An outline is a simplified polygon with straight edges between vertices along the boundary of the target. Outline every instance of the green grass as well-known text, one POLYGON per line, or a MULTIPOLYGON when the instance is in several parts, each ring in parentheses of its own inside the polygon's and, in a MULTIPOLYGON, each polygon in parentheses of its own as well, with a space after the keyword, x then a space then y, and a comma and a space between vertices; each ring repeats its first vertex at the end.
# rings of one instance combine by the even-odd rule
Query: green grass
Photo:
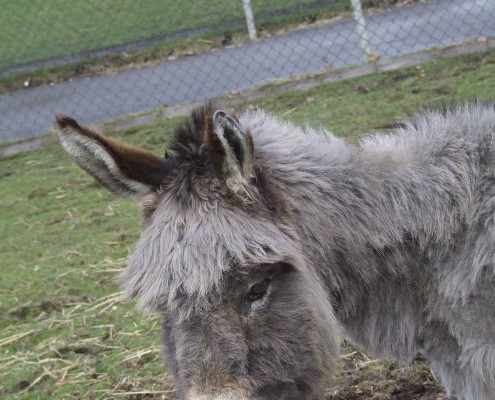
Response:
MULTIPOLYGON (((0 25, 2 29, 0 33, 0 69, 7 66, 99 49, 138 41, 161 35, 207 27, 209 32, 221 29, 222 24, 228 24, 237 21, 243 21, 244 15, 241 1, 221 0, 187 0, 179 2, 172 0, 148 0, 144 1, 124 0, 96 0, 76 1, 52 0, 48 2, 43 0, 22 0, 18 1, 0 0, 0 25)), ((285 9, 292 9, 296 6, 309 6, 307 13, 323 11, 333 7, 314 0, 266 0, 252 2, 254 14, 266 22, 273 14, 285 9)))
MULTIPOLYGON (((5 0, 0 0, 0 27, 0 69, 13 66, 112 47, 160 36, 162 39, 141 49, 110 54, 103 57, 89 55, 81 60, 63 65, 29 69, 21 72, 14 72, 0 77, 0 95, 23 89, 26 81, 33 87, 55 83, 79 76, 101 75, 161 61, 209 51, 227 44, 238 44, 248 40, 241 1, 217 0, 210 1, 194 0, 179 2, 168 0, 131 1, 109 0, 102 2, 94 0, 85 2, 73 0, 68 1, 52 0, 47 3, 39 0, 14 2, 5 0), (183 37, 162 37, 171 33, 201 28, 183 37)), ((288 30, 296 28, 303 22, 311 23, 319 19, 330 17, 351 10, 347 0, 336 0, 330 4, 320 0, 287 1, 281 0, 256 0, 252 2, 259 37, 272 34, 282 28, 288 30)))
MULTIPOLYGON (((139 235, 140 221, 134 206, 115 197, 99 187, 70 161, 58 144, 50 144, 43 148, 0 159, 0 364, 0 391, 2 398, 23 399, 46 399, 111 398, 136 392, 153 392, 147 397, 169 398, 170 382, 159 355, 160 333, 158 316, 146 318, 135 313, 132 302, 122 301, 116 278, 139 235)), ((301 124, 310 123, 328 126, 338 134, 355 140, 362 131, 402 119, 424 106, 475 98, 488 101, 495 91, 495 50, 484 53, 463 56, 388 73, 382 73, 313 88, 305 91, 289 91, 269 96, 257 102, 263 107, 282 117, 301 124)), ((115 137, 162 153, 179 119, 175 118, 152 125, 133 127, 110 133, 115 137)), ((353 379, 368 380, 377 375, 375 368, 390 368, 385 364, 373 364, 373 373, 366 367, 355 372, 353 379)))
POLYGON ((378 73, 325 86, 326 90, 322 90, 321 85, 305 91, 287 91, 269 97, 270 101, 264 104, 266 108, 302 124, 312 121, 330 128, 336 133, 354 140, 362 133, 392 122, 400 121, 424 107, 441 107, 463 99, 493 99, 495 83, 495 49, 487 52, 465 55, 385 73, 378 73))
MULTIPOLYGON (((205 2, 201 0, 190 0, 182 2, 163 0, 134 1, 130 0, 83 1, 71 0, 29 1, 25 0, 17 1, 0 0, 0 69, 87 52, 86 56, 77 60, 69 60, 63 65, 40 67, 35 65, 27 70, 0 75, 0 95, 24 89, 27 81, 30 88, 56 83, 79 76, 102 75, 204 52, 227 45, 236 45, 248 40, 241 0, 216 0, 205 2), (113 52, 104 56, 91 55, 92 51, 137 42, 157 37, 161 39, 145 46, 124 52, 113 52), (188 35, 176 37, 170 34, 187 31, 188 35)), ((351 8, 349 0, 334 0, 330 2, 319 0, 252 0, 252 6, 259 38, 269 36, 281 30, 287 31, 338 15, 350 14, 351 8)), ((372 8, 395 4, 393 0, 365 0, 362 6, 372 8)))

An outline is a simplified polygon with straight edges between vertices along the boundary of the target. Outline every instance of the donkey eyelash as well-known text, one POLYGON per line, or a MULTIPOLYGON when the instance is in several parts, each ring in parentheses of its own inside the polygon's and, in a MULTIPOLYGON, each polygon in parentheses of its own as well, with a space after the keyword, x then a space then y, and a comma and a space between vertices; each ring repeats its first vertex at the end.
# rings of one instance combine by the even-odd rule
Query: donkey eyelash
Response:
POLYGON ((247 296, 247 301, 252 303, 260 300, 267 295, 271 282, 272 278, 268 278, 251 286, 247 296))
POLYGON ((245 305, 245 309, 247 314, 251 314, 255 312, 259 312, 267 307, 270 302, 270 297, 273 292, 272 281, 269 279, 268 286, 262 296, 252 301, 249 300, 249 291, 244 300, 245 305))

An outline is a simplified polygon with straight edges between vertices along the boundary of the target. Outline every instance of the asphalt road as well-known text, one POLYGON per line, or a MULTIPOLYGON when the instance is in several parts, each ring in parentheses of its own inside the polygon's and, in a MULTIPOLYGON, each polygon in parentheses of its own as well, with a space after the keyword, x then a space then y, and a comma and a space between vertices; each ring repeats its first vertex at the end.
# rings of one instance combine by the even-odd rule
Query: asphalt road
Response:
MULTIPOLYGON (((366 59, 361 48, 354 19, 346 18, 322 25, 300 30, 231 48, 223 48, 211 52, 108 76, 84 78, 49 86, 23 90, 7 95, 0 96, 0 139, 18 139, 37 135, 52 129, 55 112, 70 115, 85 123, 94 123, 160 106, 195 101, 298 75, 323 72, 329 69, 364 63, 366 59)), ((371 44, 371 50, 382 58, 394 57, 435 47, 442 47, 481 37, 495 37, 495 0, 433 0, 367 16, 366 22, 371 44)))

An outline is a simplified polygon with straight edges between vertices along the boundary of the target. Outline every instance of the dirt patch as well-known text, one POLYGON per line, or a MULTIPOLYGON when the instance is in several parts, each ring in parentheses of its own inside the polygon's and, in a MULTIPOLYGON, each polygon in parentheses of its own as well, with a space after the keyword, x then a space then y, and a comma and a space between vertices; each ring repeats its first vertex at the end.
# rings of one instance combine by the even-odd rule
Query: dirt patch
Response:
POLYGON ((351 400, 366 399, 389 400, 447 400, 446 394, 431 373, 430 366, 419 356, 411 366, 398 366, 396 362, 389 360, 382 361, 369 358, 350 344, 344 344, 343 354, 338 371, 329 384, 325 400, 351 400))
POLYGON ((65 297, 62 297, 50 299, 46 299, 36 304, 26 304, 9 311, 4 315, 0 315, 0 318, 13 318, 21 320, 25 320, 29 317, 34 317, 38 319, 49 314, 62 311, 62 309, 78 305, 83 303, 87 303, 90 299, 86 296, 80 296, 76 297, 69 296, 65 297))
POLYGON ((452 93, 453 89, 451 86, 447 85, 443 85, 433 89, 435 93, 439 94, 440 95, 448 95, 452 93))
POLYGON ((58 349, 56 354, 64 355, 71 352, 75 354, 85 355, 94 354, 95 350, 88 346, 65 346, 58 349))
POLYGON ((408 5, 415 3, 424 2, 424 0, 365 0, 362 2, 364 8, 380 8, 385 7, 400 6, 400 7, 408 5))

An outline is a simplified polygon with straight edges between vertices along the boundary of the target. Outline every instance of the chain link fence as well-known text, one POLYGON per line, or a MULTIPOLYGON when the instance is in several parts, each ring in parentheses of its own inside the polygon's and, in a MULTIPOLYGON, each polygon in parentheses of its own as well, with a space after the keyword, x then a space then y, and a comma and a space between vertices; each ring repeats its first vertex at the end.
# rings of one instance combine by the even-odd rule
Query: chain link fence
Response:
POLYGON ((495 37, 495 0, 198 0, 120 0, 68 2, 60 0, 0 0, 0 140, 13 140, 40 134, 51 129, 55 112, 71 115, 85 123, 93 123, 153 108, 200 100, 281 80, 311 74, 323 74, 343 68, 377 62, 416 52, 476 41, 491 46, 495 37))

